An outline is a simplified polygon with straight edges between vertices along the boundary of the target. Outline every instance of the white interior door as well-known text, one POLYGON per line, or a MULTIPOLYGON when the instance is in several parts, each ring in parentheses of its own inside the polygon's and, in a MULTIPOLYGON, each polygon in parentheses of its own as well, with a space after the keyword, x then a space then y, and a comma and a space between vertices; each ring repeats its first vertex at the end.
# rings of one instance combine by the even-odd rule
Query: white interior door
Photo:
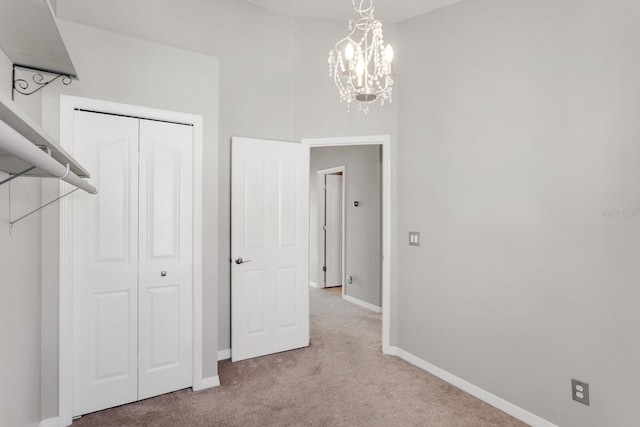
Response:
POLYGON ((76 111, 75 116, 74 154, 91 168, 99 190, 96 196, 77 195, 73 204, 73 347, 73 415, 80 415, 187 387, 192 384, 192 202, 193 194, 192 161, 193 138, 192 127, 125 117, 76 111))
POLYGON ((309 147, 300 144, 233 137, 232 145, 232 296, 232 360, 235 361, 308 346, 309 342, 309 297, 308 293, 309 273, 309 147))
POLYGON ((80 415, 137 400, 138 258, 138 122, 124 117, 101 115, 75 111, 75 157, 90 169, 99 192, 96 196, 75 193, 73 208, 73 320, 73 380, 73 416, 80 415))
POLYGON ((336 174, 326 174, 325 179, 325 263, 326 270, 325 277, 325 287, 331 287, 342 286, 342 175, 336 174))
POLYGON ((140 120, 140 190, 139 209, 140 213, 139 268, 139 376, 138 399, 143 399, 192 386, 192 229, 193 215, 192 152, 193 130, 191 126, 145 120, 140 120))

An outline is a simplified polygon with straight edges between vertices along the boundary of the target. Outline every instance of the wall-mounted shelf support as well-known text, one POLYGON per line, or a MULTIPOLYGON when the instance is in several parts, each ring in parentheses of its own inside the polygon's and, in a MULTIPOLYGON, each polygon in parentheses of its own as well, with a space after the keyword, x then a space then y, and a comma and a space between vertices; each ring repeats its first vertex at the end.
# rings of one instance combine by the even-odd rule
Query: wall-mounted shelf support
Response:
POLYGON ((50 137, 43 132, 41 128, 23 113, 17 109, 13 103, 0 94, 0 171, 13 175, 20 174, 24 176, 53 177, 60 179, 91 194, 96 194, 98 189, 81 178, 89 178, 89 173, 83 168, 50 137), (32 166, 36 168, 29 171, 24 171, 32 166))
POLYGON ((32 67, 15 64, 14 63, 12 75, 13 80, 12 91, 12 100, 15 100, 15 92, 28 96, 33 94, 50 84, 59 79, 61 79, 62 84, 67 85, 71 84, 72 80, 72 76, 67 74, 62 74, 54 71, 32 67), (16 68, 33 73, 30 80, 16 77, 16 68))
POLYGON ((34 167, 36 166, 32 166, 20 172, 13 174, 12 174, 7 178, 1 181, 0 182, 0 186, 13 180, 14 179, 19 177, 37 168, 34 167))
POLYGON ((38 208, 31 211, 17 219, 9 222, 9 224, 10 230, 13 226, 13 225, 22 220, 41 210, 46 207, 54 203, 71 194, 80 189, 81 188, 76 188, 55 199, 45 204, 38 208))

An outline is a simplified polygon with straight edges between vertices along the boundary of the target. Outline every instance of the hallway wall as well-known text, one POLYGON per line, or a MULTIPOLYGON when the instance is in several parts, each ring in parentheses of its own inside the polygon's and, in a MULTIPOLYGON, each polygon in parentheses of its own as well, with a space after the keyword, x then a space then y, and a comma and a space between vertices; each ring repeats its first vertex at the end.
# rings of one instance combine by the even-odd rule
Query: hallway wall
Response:
POLYGON ((367 146, 335 147, 315 147, 311 149, 310 186, 310 280, 320 284, 323 280, 321 267, 318 263, 322 221, 318 211, 318 198, 324 196, 319 191, 317 171, 339 166, 346 165, 346 204, 345 208, 346 224, 346 264, 342 272, 353 276, 353 284, 346 284, 345 290, 347 295, 376 306, 381 307, 381 241, 382 237, 381 196, 381 147, 377 145, 367 146), (356 199, 360 204, 358 208, 353 205, 356 199))

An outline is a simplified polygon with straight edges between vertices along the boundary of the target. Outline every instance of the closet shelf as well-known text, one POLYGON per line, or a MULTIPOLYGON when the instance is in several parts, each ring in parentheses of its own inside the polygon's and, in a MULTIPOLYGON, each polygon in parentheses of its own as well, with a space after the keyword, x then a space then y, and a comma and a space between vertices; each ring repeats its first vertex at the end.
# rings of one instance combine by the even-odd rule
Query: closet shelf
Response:
POLYGON ((49 136, 32 120, 21 111, 15 107, 9 99, 0 93, 0 170, 12 175, 20 174, 32 166, 36 167, 21 176, 50 177, 57 177, 90 193, 96 193, 97 189, 82 179, 91 177, 89 172, 85 169, 49 136))
POLYGON ((77 74, 60 33, 53 10, 48 0, 0 0, 1 9, 0 18, 0 47, 13 64, 50 73, 65 75, 75 79, 77 74))

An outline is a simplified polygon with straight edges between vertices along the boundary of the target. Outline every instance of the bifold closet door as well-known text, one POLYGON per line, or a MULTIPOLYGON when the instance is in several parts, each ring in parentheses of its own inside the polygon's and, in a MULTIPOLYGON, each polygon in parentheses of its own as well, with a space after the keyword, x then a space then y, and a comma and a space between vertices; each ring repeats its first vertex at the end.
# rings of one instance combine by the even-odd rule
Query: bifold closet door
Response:
POLYGON ((138 120, 129 118, 75 111, 74 155, 92 171, 92 177, 100 192, 94 196, 74 194, 73 205, 73 369, 73 416, 80 415, 138 400, 138 195, 138 120))
POLYGON ((192 204, 192 150, 193 132, 191 126, 140 120, 140 218, 145 220, 140 222, 139 341, 139 400, 187 387, 192 385, 192 222, 193 215, 192 204))
POLYGON ((79 195, 73 199, 73 286, 74 343, 73 416, 84 414, 192 386, 192 207, 193 191, 192 162, 193 132, 190 126, 95 113, 75 112, 74 154, 89 166, 100 192, 95 196, 79 195))

